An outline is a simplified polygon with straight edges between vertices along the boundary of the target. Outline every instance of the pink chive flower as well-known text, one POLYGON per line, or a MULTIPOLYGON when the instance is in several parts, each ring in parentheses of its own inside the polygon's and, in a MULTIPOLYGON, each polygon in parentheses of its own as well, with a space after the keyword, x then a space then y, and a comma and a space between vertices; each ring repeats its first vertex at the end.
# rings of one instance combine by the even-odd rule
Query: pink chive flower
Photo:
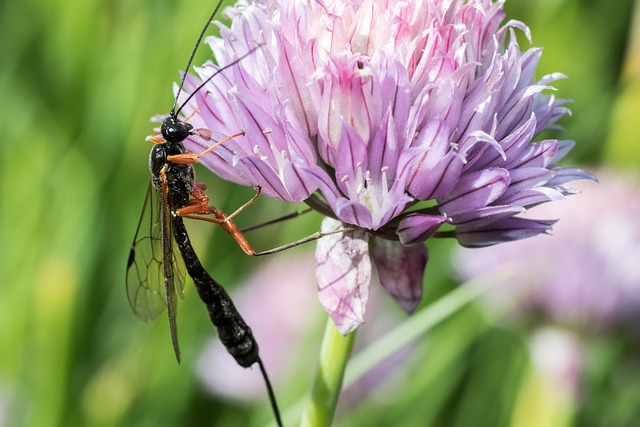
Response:
MULTIPOLYGON (((264 195, 290 202, 305 202, 327 216, 322 229, 351 226, 357 231, 320 240, 316 250, 318 287, 322 304, 345 335, 363 322, 373 265, 382 285, 408 313, 414 311, 422 296, 423 274, 429 255, 423 243, 444 225, 443 235, 453 236, 465 247, 481 247, 550 232, 553 221, 519 217, 528 208, 572 194, 568 181, 593 178, 581 170, 557 167, 556 162, 571 149, 572 142, 537 138, 541 131, 555 128, 557 120, 568 113, 564 102, 550 94, 552 82, 565 76, 556 73, 537 78, 534 73, 542 51, 535 47, 522 52, 515 34, 520 33, 530 39, 529 29, 521 22, 504 20, 503 1, 479 0, 360 0, 274 0, 266 2, 239 2, 225 12, 233 19, 230 27, 219 24, 221 37, 207 39, 219 65, 208 63, 187 79, 183 98, 218 69, 259 46, 259 50, 211 80, 187 105, 183 113, 197 112, 190 122, 197 128, 207 128, 220 138, 244 130, 247 136, 234 139, 203 157, 202 163, 224 179, 244 185, 261 186, 264 195)), ((185 145, 197 153, 211 143, 192 136, 185 145)))

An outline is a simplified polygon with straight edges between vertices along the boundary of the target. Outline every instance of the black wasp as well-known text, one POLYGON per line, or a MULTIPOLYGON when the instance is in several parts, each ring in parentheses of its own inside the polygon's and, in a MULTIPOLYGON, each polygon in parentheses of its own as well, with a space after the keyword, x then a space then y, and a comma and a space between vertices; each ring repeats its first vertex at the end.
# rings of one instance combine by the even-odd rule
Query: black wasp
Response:
POLYGON ((230 219, 259 196, 261 190, 246 204, 231 215, 227 215, 209 204, 204 185, 195 180, 193 164, 197 163, 200 157, 231 138, 242 136, 245 132, 240 132, 213 144, 201 154, 188 153, 182 142, 192 134, 209 141, 212 133, 205 129, 194 129, 192 125, 178 118, 182 107, 217 74, 234 65, 255 51, 257 47, 235 61, 220 69, 201 84, 176 111, 177 102, 194 55, 209 24, 213 19, 221 5, 220 1, 203 29, 192 53, 169 116, 163 121, 160 132, 150 138, 155 144, 150 154, 149 165, 152 177, 148 189, 127 264, 126 282, 129 301, 137 317, 144 321, 149 321, 157 317, 166 307, 174 351, 179 363, 180 357, 176 321, 176 293, 182 298, 185 280, 185 268, 194 283, 201 300, 205 303, 211 320, 217 329, 220 340, 239 365, 245 368, 257 363, 263 376, 277 423, 282 426, 281 420, 275 397, 267 373, 260 357, 258 345, 249 327, 222 286, 209 275, 200 262, 192 246, 182 217, 202 219, 220 224, 233 235, 243 249, 253 251, 230 219), (212 215, 215 217, 204 217, 200 215, 212 215))

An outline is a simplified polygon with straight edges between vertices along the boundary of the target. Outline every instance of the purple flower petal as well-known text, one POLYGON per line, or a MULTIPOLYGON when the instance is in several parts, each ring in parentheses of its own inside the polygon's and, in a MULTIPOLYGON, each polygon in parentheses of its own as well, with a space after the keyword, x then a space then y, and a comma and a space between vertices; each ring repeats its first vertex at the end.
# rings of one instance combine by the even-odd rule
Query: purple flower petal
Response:
POLYGON ((520 218, 510 218, 502 221, 492 222, 489 226, 482 228, 478 228, 472 225, 467 228, 463 225, 456 228, 455 235, 461 245, 467 247, 483 247, 526 238, 551 231, 551 226, 557 221, 551 220, 535 220, 520 218))
POLYGON ((300 166, 293 163, 289 163, 284 166, 282 182, 283 182, 290 197, 290 200, 296 203, 301 202, 307 198, 317 189, 317 185, 315 183, 305 172, 300 166))
MULTIPOLYGON (((329 235, 318 240, 315 257, 317 265, 316 276, 318 284, 319 300, 335 323, 338 330, 345 335, 351 332, 364 322, 364 315, 368 298, 371 275, 371 263, 368 247, 368 233, 361 231, 352 232, 329 235)), ((321 230, 327 232, 339 229, 343 224, 330 218, 324 218, 321 230)))
POLYGON ((534 135, 536 121, 533 113, 529 120, 523 125, 499 141, 498 143, 503 151, 503 152, 486 150, 481 155, 474 159, 469 161, 469 165, 464 169, 469 172, 492 166, 501 166, 505 164, 508 159, 518 158, 531 141, 534 135))
POLYGON ((520 206, 526 208, 530 208, 542 203, 550 201, 565 200, 564 194, 556 189, 545 187, 534 188, 526 189, 510 195, 509 197, 501 197, 499 202, 515 206, 520 206))
POLYGON ((339 198, 333 208, 338 218, 347 223, 357 225, 366 229, 372 229, 373 225, 373 221, 371 213, 366 207, 359 203, 345 198, 339 198))
POLYGON ((402 219, 398 227, 397 231, 400 241, 403 245, 409 245, 425 241, 434 234, 446 219, 446 215, 440 215, 412 214, 402 219))
MULTIPOLYGON (((442 187, 451 187, 454 180, 445 180, 444 176, 453 161, 460 163, 459 169, 463 166, 453 151, 449 142, 450 132, 444 120, 435 119, 428 122, 418 134, 410 149, 406 150, 405 161, 411 160, 411 166, 413 170, 407 183, 408 191, 417 198, 423 200, 428 199, 442 187)), ((457 174, 454 175, 457 180, 457 174)))
POLYGON ((368 169, 367 147, 365 142, 359 134, 350 126, 346 123, 342 121, 342 141, 337 150, 338 155, 335 161, 335 166, 337 182, 337 186, 343 194, 349 194, 348 184, 352 186, 362 181, 362 176, 368 169))
POLYGON ((371 248, 372 256, 378 277, 382 286, 407 313, 413 313, 421 300, 423 288, 423 277, 428 258, 428 251, 425 245, 405 246, 398 242, 377 238, 373 238, 371 248))
POLYGON ((412 174, 413 178, 410 182, 407 189, 413 197, 419 200, 427 200, 443 196, 452 190, 455 186, 458 180, 464 164, 458 153, 453 151, 449 152, 440 158, 430 157, 422 149, 410 149, 405 152, 404 159, 413 154, 415 156, 411 159, 411 163, 416 165, 416 171, 412 174))
POLYGON ((588 180, 597 181, 597 179, 592 175, 586 172, 576 168, 565 168, 555 171, 554 177, 547 182, 548 186, 554 187, 563 185, 569 182, 580 180, 588 180))
POLYGON ((464 229, 469 230, 475 228, 483 228, 492 223, 497 221, 506 219, 525 212, 525 208, 521 206, 499 205, 495 206, 489 206, 465 213, 456 216, 456 222, 457 229, 464 229))
POLYGON ((546 167, 551 164, 558 152, 558 141, 546 140, 529 144, 521 155, 513 159, 510 159, 503 167, 510 169, 515 169, 525 167, 546 167))
POLYGON ((539 187, 545 185, 557 174, 557 172, 544 168, 533 167, 529 168, 521 168, 510 171, 510 182, 509 187, 501 197, 495 203, 499 203, 504 199, 510 197, 518 192, 539 187))
POLYGON ((441 211, 451 217, 483 207, 489 204, 502 195, 507 188, 510 180, 509 173, 506 169, 498 168, 490 168, 463 176, 460 180, 456 188, 450 195, 443 197, 439 207, 441 211))
POLYGON ((291 196, 285 187, 281 179, 276 173, 268 164, 253 156, 243 156, 238 159, 238 165, 242 165, 251 175, 250 181, 254 186, 259 185, 261 186, 265 195, 269 195, 270 197, 292 202, 296 202, 291 196))
POLYGON ((396 135, 396 131, 394 119, 390 110, 388 110, 385 116, 376 129, 371 141, 368 147, 365 146, 365 154, 368 160, 368 170, 370 171, 372 181, 377 182, 381 182, 383 170, 387 173, 386 180, 391 183, 396 179, 397 168, 393 165, 398 165, 402 147, 399 146, 399 142, 396 135))

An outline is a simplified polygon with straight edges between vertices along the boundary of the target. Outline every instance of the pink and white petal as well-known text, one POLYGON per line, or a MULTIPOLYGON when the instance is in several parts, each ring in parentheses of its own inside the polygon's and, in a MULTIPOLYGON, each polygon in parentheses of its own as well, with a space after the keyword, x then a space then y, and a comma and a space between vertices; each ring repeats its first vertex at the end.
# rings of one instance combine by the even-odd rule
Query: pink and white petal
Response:
POLYGON ((305 69, 306 65, 301 57, 304 52, 296 53, 296 49, 292 46, 291 42, 284 37, 280 37, 280 51, 278 68, 274 74, 279 77, 278 81, 277 90, 279 95, 282 100, 289 100, 291 113, 295 115, 299 122, 306 130, 308 135, 316 135, 318 132, 318 113, 312 100, 311 90, 309 85, 306 84, 305 69))
MULTIPOLYGON (((359 230, 326 236, 318 240, 315 257, 317 265, 316 276, 318 287, 319 300, 334 322, 337 328, 343 335, 347 335, 363 323, 369 292, 371 277, 371 263, 368 247, 369 234, 359 230)), ((329 218, 324 218, 321 229, 325 233, 344 227, 341 222, 329 218)))

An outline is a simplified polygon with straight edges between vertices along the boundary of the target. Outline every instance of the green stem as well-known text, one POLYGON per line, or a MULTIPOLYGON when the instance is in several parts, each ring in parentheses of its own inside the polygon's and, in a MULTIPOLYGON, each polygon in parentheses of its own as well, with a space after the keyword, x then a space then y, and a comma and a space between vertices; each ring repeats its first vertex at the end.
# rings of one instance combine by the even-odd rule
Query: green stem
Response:
POLYGON ((335 410, 341 390, 344 373, 352 348, 355 336, 355 332, 345 336, 339 333, 332 320, 328 319, 322 344, 314 382, 310 398, 306 405, 301 422, 301 427, 327 427, 331 425, 335 410))

